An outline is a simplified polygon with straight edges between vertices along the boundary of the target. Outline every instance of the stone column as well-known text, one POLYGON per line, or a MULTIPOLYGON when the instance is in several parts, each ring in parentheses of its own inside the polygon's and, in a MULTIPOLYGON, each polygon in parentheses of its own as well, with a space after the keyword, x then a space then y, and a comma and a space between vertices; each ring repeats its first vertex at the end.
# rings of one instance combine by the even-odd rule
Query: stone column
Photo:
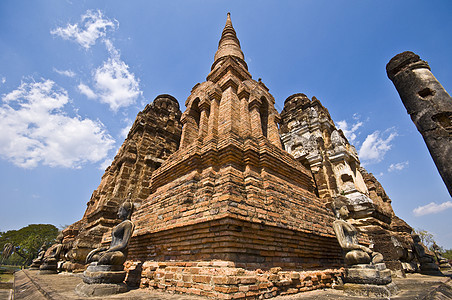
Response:
POLYGON ((252 99, 249 104, 251 132, 252 136, 256 138, 259 137, 263 136, 261 120, 260 111, 260 107, 261 103, 259 99, 252 99))
POLYGON ((219 107, 218 132, 220 138, 224 137, 230 134, 238 134, 240 125, 240 113, 238 101, 239 101, 237 96, 232 88, 233 87, 228 87, 223 93, 221 99, 219 107))
POLYGON ((242 137, 246 138, 250 136, 251 135, 250 120, 250 112, 248 106, 248 101, 247 97, 242 97, 240 101, 241 101, 240 113, 241 119, 241 133, 242 137))
POLYGON ((206 139, 209 140, 213 138, 217 137, 218 129, 218 114, 219 100, 215 99, 211 99, 210 112, 208 122, 208 130, 206 139))
POLYGON ((209 110, 210 105, 210 101, 206 100, 200 103, 199 107, 201 111, 200 116, 198 139, 203 142, 204 137, 207 135, 208 131, 209 110))
POLYGON ((268 119, 267 132, 268 138, 272 144, 276 146, 281 149, 282 149, 281 138, 280 140, 279 130, 277 124, 279 123, 280 119, 276 112, 272 114, 271 114, 268 119))
POLYGON ((420 133, 421 133, 438 170, 451 196, 452 194, 452 99, 433 75, 427 62, 421 60, 419 56, 411 52, 407 51, 399 54, 392 58, 386 67, 388 77, 392 80, 410 117, 420 133))
POLYGON ((191 144, 197 136, 198 134, 198 130, 197 126, 196 121, 192 116, 187 113, 184 113, 181 118, 181 121, 183 125, 180 147, 181 148, 185 147, 191 144))

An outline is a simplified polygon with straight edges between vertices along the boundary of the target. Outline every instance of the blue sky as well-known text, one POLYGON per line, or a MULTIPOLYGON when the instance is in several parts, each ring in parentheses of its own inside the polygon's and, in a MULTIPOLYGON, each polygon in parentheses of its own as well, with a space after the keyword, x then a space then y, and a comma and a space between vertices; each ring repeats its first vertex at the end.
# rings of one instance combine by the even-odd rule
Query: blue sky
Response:
POLYGON ((452 1, 136 1, 5 1, 0 2, 0 188, 1 197, 0 231, 18 229, 31 223, 51 223, 61 227, 81 219, 92 192, 97 188, 105 168, 110 163, 138 112, 159 94, 169 93, 178 99, 182 109, 192 87, 207 76, 229 10, 251 74, 255 79, 261 78, 275 98, 278 111, 282 110, 284 100, 292 94, 302 92, 309 97, 316 96, 329 111, 337 126, 341 127, 360 153, 361 161, 380 181, 391 199, 396 214, 414 227, 431 231, 440 246, 452 249, 451 214, 452 202, 422 139, 406 112, 394 87, 385 74, 385 65, 394 55, 407 50, 413 51, 429 62, 433 73, 448 92, 452 91, 452 17, 452 1))

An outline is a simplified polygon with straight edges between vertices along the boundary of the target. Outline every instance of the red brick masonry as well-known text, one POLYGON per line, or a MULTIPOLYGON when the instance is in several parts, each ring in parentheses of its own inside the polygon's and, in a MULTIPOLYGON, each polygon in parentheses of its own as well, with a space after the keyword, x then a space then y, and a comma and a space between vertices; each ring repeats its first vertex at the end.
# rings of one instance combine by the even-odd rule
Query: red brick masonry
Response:
POLYGON ((126 269, 130 271, 141 265, 140 287, 145 288, 161 289, 169 292, 194 294, 219 299, 257 299, 262 295, 265 299, 281 295, 292 294, 322 288, 331 288, 343 271, 342 269, 330 269, 319 271, 283 271, 278 267, 265 271, 258 269, 252 271, 246 270, 229 261, 214 260, 212 261, 184 262, 160 262, 148 261, 142 264, 130 261, 126 263, 126 269))

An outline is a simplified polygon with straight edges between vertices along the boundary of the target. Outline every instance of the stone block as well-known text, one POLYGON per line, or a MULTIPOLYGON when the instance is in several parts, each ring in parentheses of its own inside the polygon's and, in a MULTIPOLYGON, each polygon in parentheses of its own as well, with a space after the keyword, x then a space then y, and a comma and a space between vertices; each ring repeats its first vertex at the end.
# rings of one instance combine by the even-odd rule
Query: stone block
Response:
POLYGON ((390 270, 385 268, 384 264, 377 264, 375 265, 358 265, 345 269, 344 280, 347 283, 374 284, 372 285, 384 285, 392 282, 391 274, 390 270))
POLYGON ((128 290, 127 285, 123 283, 113 284, 103 283, 91 284, 81 283, 75 287, 75 292, 79 295, 85 297, 99 297, 111 295, 121 293, 127 292, 128 290))
POLYGON ((239 278, 238 276, 238 281, 242 284, 253 284, 257 282, 257 278, 256 277, 248 276, 240 276, 239 278))
POLYGON ((55 269, 53 270, 49 269, 51 270, 47 270, 43 269, 45 270, 40 269, 39 272, 40 275, 56 274, 57 274, 57 270, 55 269))
POLYGON ((382 298, 389 299, 398 293, 399 290, 395 283, 391 283, 384 285, 361 284, 349 283, 345 283, 343 288, 345 294, 352 296, 362 296, 372 298, 382 298))
POLYGON ((440 275, 442 274, 438 266, 434 263, 421 263, 420 266, 420 271, 422 274, 431 275, 440 275))
POLYGON ((83 282, 88 284, 101 283, 111 283, 113 284, 118 283, 122 283, 124 280, 126 276, 126 271, 103 271, 93 272, 86 270, 83 277, 83 282))

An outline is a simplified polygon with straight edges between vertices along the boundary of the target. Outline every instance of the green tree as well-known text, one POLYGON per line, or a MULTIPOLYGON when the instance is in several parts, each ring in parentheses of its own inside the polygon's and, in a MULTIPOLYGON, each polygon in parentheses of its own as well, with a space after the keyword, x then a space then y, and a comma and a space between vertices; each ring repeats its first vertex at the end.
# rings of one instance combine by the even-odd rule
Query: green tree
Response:
POLYGON ((10 243, 14 246, 14 252, 4 263, 19 265, 28 265, 35 258, 40 247, 44 242, 48 247, 53 243, 58 234, 58 228, 50 224, 32 224, 17 230, 11 230, 4 232, 0 232, 0 249, 3 249, 5 244, 10 243))
POLYGON ((442 255, 443 257, 448 259, 449 261, 452 260, 452 249, 448 249, 450 250, 445 250, 442 255))
POLYGON ((414 233, 418 234, 422 243, 429 248, 435 243, 434 236, 434 235, 426 230, 420 229, 418 229, 414 231, 416 232, 414 233))

